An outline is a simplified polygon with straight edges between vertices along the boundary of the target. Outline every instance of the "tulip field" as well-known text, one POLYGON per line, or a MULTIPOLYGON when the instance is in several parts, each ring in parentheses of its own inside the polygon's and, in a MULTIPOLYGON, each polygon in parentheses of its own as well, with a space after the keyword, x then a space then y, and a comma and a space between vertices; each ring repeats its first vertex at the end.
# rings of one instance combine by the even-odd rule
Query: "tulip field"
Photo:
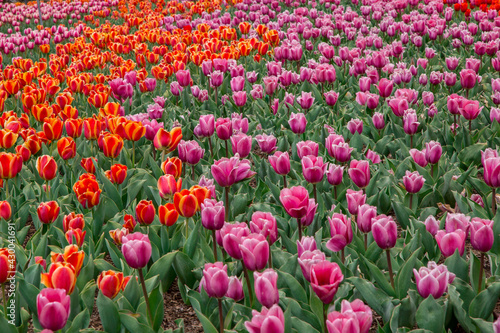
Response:
POLYGON ((463 332, 500 333, 500 135, 500 1, 492 0, 63 0, 20 2, 0 1, 0 332, 72 332, 148 333, 159 332, 342 333, 463 332))

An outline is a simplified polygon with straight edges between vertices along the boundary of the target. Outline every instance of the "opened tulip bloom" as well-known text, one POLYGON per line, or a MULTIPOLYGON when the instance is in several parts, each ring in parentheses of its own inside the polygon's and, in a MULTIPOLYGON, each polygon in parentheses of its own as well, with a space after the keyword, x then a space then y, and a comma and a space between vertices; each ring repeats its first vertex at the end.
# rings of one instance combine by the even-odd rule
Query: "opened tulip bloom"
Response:
POLYGON ((350 312, 354 313, 358 321, 359 327, 359 333, 368 333, 372 324, 373 320, 373 316, 371 308, 363 303, 360 299, 355 299, 354 301, 350 302, 344 299, 341 304, 341 313, 350 313, 350 312))
POLYGON ((337 264, 326 260, 316 264, 311 267, 310 277, 310 281, 312 289, 324 304, 330 304, 332 301, 337 291, 340 284, 344 278, 340 268, 337 264))
POLYGON ((269 332, 278 333, 285 333, 285 320, 283 310, 277 304, 269 308, 263 307, 261 312, 252 309, 252 317, 251 321, 245 321, 245 327, 249 333, 264 333, 269 332))
POLYGON ((311 156, 318 157, 319 149, 319 144, 313 141, 308 140, 306 141, 302 141, 298 142, 296 146, 297 150, 297 154, 300 159, 302 159, 307 156, 311 156))
POLYGON ((345 247, 351 243, 353 237, 353 233, 351 223, 351 219, 346 216, 346 215, 338 213, 334 213, 332 217, 328 217, 328 221, 330 226, 330 231, 331 239, 326 243, 326 247, 330 250, 334 252, 342 251, 342 261, 344 261, 344 251, 345 247))
POLYGON ((430 261, 427 267, 421 267, 419 270, 413 269, 415 280, 419 294, 424 298, 426 298, 430 295, 436 299, 441 297, 448 289, 448 285, 452 283, 456 275, 450 272, 445 265, 438 265, 434 262, 430 261))
POLYGON ((257 211, 253 213, 250 223, 250 229, 252 233, 258 233, 264 236, 271 246, 277 239, 279 234, 278 233, 277 222, 274 216, 270 213, 266 212, 257 211))

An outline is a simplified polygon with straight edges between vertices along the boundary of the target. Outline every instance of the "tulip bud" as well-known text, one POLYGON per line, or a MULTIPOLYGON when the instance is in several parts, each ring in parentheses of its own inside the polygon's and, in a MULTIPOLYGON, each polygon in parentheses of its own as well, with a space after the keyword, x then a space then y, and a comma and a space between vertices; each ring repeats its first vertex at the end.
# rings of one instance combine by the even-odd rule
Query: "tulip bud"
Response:
POLYGON ((37 209, 37 214, 39 219, 41 223, 47 224, 51 224, 52 223, 56 220, 58 216, 60 211, 60 207, 56 201, 52 201, 48 202, 41 202, 37 209))
POLYGON ((12 210, 10 205, 8 201, 0 201, 0 218, 1 218, 7 221, 8 220, 11 218, 12 214, 12 210))
POLYGON ((460 256, 464 254, 465 246, 466 233, 461 229, 456 230, 448 233, 444 230, 440 230, 436 233, 435 237, 441 252, 443 256, 448 257, 454 254, 457 249, 458 249, 460 256))
POLYGON ((202 225, 206 228, 210 230, 218 230, 222 228, 224 224, 225 218, 225 209, 223 201, 216 202, 218 201, 212 199, 208 199, 201 203, 201 217, 202 225))
POLYGON ((483 252, 488 252, 492 248, 494 240, 493 225, 493 221, 479 218, 476 217, 471 220, 470 227, 471 235, 470 239, 472 247, 477 250, 483 252))
POLYGON ((153 201, 141 200, 136 207, 135 210, 136 217, 139 224, 144 225, 150 225, 154 220, 156 212, 155 208, 152 202, 153 201))
POLYGON ((239 246, 242 256, 243 262, 246 268, 252 271, 256 271, 261 270, 265 267, 269 259, 269 252, 270 254, 269 244, 263 235, 254 233, 242 238, 241 242, 239 246))
POLYGON ((124 280, 123 273, 110 270, 106 271, 102 271, 97 280, 97 285, 99 289, 103 294, 105 296, 112 299, 117 296, 120 291, 122 287, 123 281, 124 280))

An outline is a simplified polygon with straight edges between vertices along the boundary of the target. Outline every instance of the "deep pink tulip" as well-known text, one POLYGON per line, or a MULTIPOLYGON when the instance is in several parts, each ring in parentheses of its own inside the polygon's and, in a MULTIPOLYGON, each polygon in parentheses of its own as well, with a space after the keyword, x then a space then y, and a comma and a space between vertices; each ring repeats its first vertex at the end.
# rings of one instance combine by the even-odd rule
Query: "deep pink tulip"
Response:
POLYGON ((301 218, 300 223, 302 226, 309 226, 313 221, 316 214, 316 212, 318 205, 315 201, 314 199, 309 199, 306 215, 305 216, 301 218))
POLYGON ((269 252, 270 254, 269 244, 264 236, 260 234, 256 233, 252 233, 247 236, 243 237, 239 245, 242 256, 243 262, 246 268, 252 271, 256 271, 261 270, 265 267, 269 259, 269 252))
POLYGON ((292 218, 296 218, 300 219, 306 216, 309 203, 309 195, 308 190, 301 186, 297 186, 295 187, 282 189, 280 195, 280 200, 286 211, 292 218))
POLYGON ((241 159, 237 153, 234 157, 228 158, 224 158, 215 161, 211 168, 212 175, 218 184, 222 187, 229 187, 236 183, 253 176, 257 173, 251 170, 251 164, 249 160, 245 159, 241 159))
POLYGON ((272 167, 277 174, 281 175, 285 175, 289 173, 290 171, 290 159, 288 153, 289 152, 284 152, 276 151, 273 155, 269 156, 268 159, 272 167))
POLYGON ((358 227, 361 232, 366 233, 370 232, 372 229, 372 219, 376 217, 377 215, 377 207, 366 204, 363 204, 358 207, 358 209, 356 221, 358 227))
POLYGON ((389 97, 392 93, 393 89, 393 83, 392 81, 385 78, 383 78, 378 82, 378 86, 377 86, 380 97, 385 98, 389 97))
POLYGON ((426 229, 432 236, 435 236, 439 229, 440 225, 439 223, 434 216, 430 215, 424 222, 426 229))
POLYGON ((279 235, 278 232, 277 224, 276 220, 272 214, 268 212, 255 211, 252 216, 250 223, 249 222, 251 232, 260 234, 264 236, 271 246, 275 241, 276 241, 279 235))
POLYGON ((238 132, 242 132, 246 134, 248 131, 248 125, 249 127, 248 119, 241 114, 236 113, 232 113, 231 118, 232 128, 235 133, 238 132))
POLYGON ((277 148, 276 146, 277 140, 273 135, 261 134, 263 135, 257 135, 255 138, 262 152, 269 154, 273 153, 277 148))
POLYGON ((252 137, 241 132, 236 134, 235 134, 230 137, 232 149, 233 154, 239 154, 241 158, 245 158, 249 155, 252 148, 252 137))
POLYGON ((306 128, 307 122, 305 115, 302 113, 294 113, 292 112, 290 116, 289 122, 288 122, 291 129, 293 133, 297 134, 301 134, 304 133, 306 128))
POLYGON ((387 99, 387 103, 393 112, 397 117, 403 117, 405 111, 409 109, 409 104, 407 100, 403 98, 393 98, 388 100, 387 99))
POLYGON ((495 149, 488 148, 483 151, 481 151, 481 162, 484 168, 485 160, 489 158, 494 158, 499 157, 498 151, 495 149))
POLYGON ((230 119, 228 118, 218 118, 215 125, 216 129, 216 133, 220 140, 227 140, 231 137, 232 133, 232 123, 230 119))
MULTIPOLYGON (((298 261, 302 271, 304 278, 310 283, 310 275, 311 267, 316 264, 325 260, 326 260, 325 254, 319 250, 315 249, 313 250, 306 250, 299 254, 298 261)), ((305 237, 303 238, 309 238, 305 237)))
POLYGON ((139 232, 135 232, 122 237, 122 251, 124 256, 127 263, 131 268, 140 269, 146 266, 149 261, 151 257, 152 249, 150 241, 148 235, 143 234, 139 232))
POLYGON ((337 143, 339 144, 332 144, 332 150, 333 156, 338 162, 343 163, 349 161, 351 157, 351 153, 354 149, 350 147, 348 143, 342 142, 337 143))
POLYGON ((484 107, 479 107, 479 102, 477 101, 467 100, 463 100, 461 104, 461 108, 459 109, 460 113, 464 118, 468 120, 472 120, 476 119, 479 114, 483 108, 484 107))
POLYGON ((245 322, 245 327, 249 333, 284 333, 285 327, 284 320, 284 315, 282 310, 277 304, 268 309, 265 307, 262 308, 261 312, 255 311, 257 310, 252 310, 252 320, 245 322))
POLYGON ((457 248, 461 257, 464 252, 465 248, 465 244, 466 234, 462 229, 458 229, 455 231, 447 233, 445 230, 440 230, 436 233, 435 237, 439 247, 443 256, 448 257, 454 254, 457 248))
POLYGON ((453 71, 457 68, 459 63, 459 59, 456 57, 447 57, 445 60, 448 70, 453 71))
POLYGON ((234 92, 238 92, 243 91, 245 84, 245 77, 241 76, 236 76, 238 77, 233 77, 230 82, 231 90, 234 92))
POLYGON ((41 326, 45 329, 56 331, 60 330, 65 327, 70 313, 70 297, 64 289, 58 289, 46 288, 41 290, 36 299, 37 304, 38 320, 41 326))
POLYGON ((334 106, 337 102, 339 95, 338 93, 333 91, 329 91, 324 93, 324 96, 326 104, 330 106, 334 106))
POLYGON ((232 223, 234 224, 226 223, 224 224, 219 233, 222 240, 222 245, 229 256, 235 259, 240 260, 242 259, 242 254, 239 246, 243 238, 249 235, 250 231, 246 223, 242 222, 243 223, 232 223))
POLYGON ((333 150, 333 145, 335 145, 342 142, 343 144, 345 141, 342 135, 334 134, 336 133, 331 133, 325 140, 325 147, 327 150, 328 154, 332 157, 334 157, 333 150))
POLYGON ((350 132, 350 133, 354 135, 356 132, 360 134, 362 133, 363 129, 363 124, 362 120, 358 119, 351 119, 347 124, 347 128, 350 132))
POLYGON ((214 263, 206 263, 203 270, 203 275, 202 282, 200 282, 207 293, 209 297, 220 298, 224 297, 228 290, 229 284, 229 280, 227 272, 227 265, 225 265, 221 262, 216 262, 214 263))
POLYGON ((472 194, 470 198, 471 200, 475 202, 480 206, 483 208, 485 207, 484 204, 484 202, 481 196, 482 195, 476 194, 472 194))
POLYGON ((434 103, 434 95, 433 93, 428 91, 424 91, 422 94, 422 98, 424 105, 429 106, 434 103))
POLYGON ((382 113, 376 112, 375 112, 372 117, 372 121, 375 128, 379 130, 383 129, 385 126, 384 116, 382 113))
POLYGON ((452 232, 458 229, 462 230, 466 233, 466 237, 468 235, 468 231, 471 218, 461 213, 457 213, 453 214, 452 213, 448 213, 446 217, 445 224, 445 229, 447 233, 452 232))
POLYGON ((407 170, 405 175, 403 178, 403 183, 405 188, 408 193, 417 193, 420 191, 424 184, 425 180, 418 172, 419 171, 411 172, 407 170))
POLYGON ((328 169, 326 170, 327 178, 328 182, 333 186, 336 186, 341 184, 342 183, 344 167, 331 163, 328 164, 328 169))
POLYGON ((326 260, 311 266, 311 270, 310 275, 311 279, 310 281, 312 289, 320 299, 323 303, 327 304, 331 303, 337 291, 338 287, 344 278, 340 268, 337 264, 326 260))
POLYGON ((357 215, 359 206, 364 205, 366 201, 366 195, 363 194, 363 191, 355 191, 351 189, 347 189, 346 195, 348 207, 348 210, 351 215, 357 215))
POLYGON ((315 99, 310 92, 306 92, 302 91, 301 96, 300 96, 296 99, 298 104, 300 105, 303 110, 307 110, 311 108, 313 103, 315 99))
POLYGON ((479 218, 476 217, 471 219, 470 228, 471 233, 470 238, 471 244, 474 249, 483 252, 488 252, 492 248, 494 240, 493 225, 493 221, 479 218))
POLYGON ((371 83, 371 79, 367 77, 361 77, 359 81, 359 88, 361 92, 369 92, 370 90, 371 83))
POLYGON ((186 87, 190 85, 191 81, 191 76, 189 70, 180 70, 176 72, 176 78, 181 87, 186 87))
POLYGON ((352 181, 360 188, 364 188, 369 185, 370 179, 370 169, 368 161, 364 160, 351 160, 349 170, 348 168, 348 173, 352 181))
POLYGON ((307 140, 309 141, 301 141, 296 144, 298 158, 302 159, 306 156, 313 156, 317 157, 319 152, 319 144, 313 141, 307 140))
POLYGON ((364 304, 360 299, 355 299, 354 301, 350 302, 343 300, 341 304, 341 313, 345 313, 352 312, 355 314, 359 324, 360 333, 368 333, 372 324, 373 320, 372 310, 369 306, 364 304))
POLYGON ((483 154, 484 159, 483 160, 483 178, 486 184, 491 187, 494 188, 500 187, 500 157, 490 157, 488 158, 486 154, 483 154))
POLYGON ((382 214, 377 216, 372 219, 372 231, 374 239, 378 246, 382 249, 389 249, 394 247, 396 243, 397 237, 397 227, 396 223, 393 218, 382 214))
POLYGON ((467 90, 472 89, 476 85, 477 79, 477 75, 475 71, 471 69, 462 69, 460 73, 460 81, 462 88, 467 89, 467 90))
POLYGON ((234 102, 237 107, 242 107, 246 104, 247 100, 247 95, 246 91, 237 91, 239 92, 234 92, 232 96, 234 102))
POLYGON ((465 98, 456 94, 452 94, 447 97, 447 106, 448 110, 450 113, 455 115, 460 113, 460 110, 462 106, 462 101, 466 100, 465 99, 465 98))
POLYGON ((260 273, 256 271, 254 273, 254 286, 257 300, 265 307, 271 307, 275 304, 279 304, 279 295, 278 291, 277 284, 278 275, 273 269, 269 268, 260 273))
POLYGON ((403 119, 403 126, 404 132, 408 135, 413 135, 417 133, 418 129, 420 123, 416 120, 418 120, 416 112, 412 109, 408 109, 404 114, 403 119))
POLYGON ((332 217, 328 217, 330 227, 330 231, 331 239, 326 243, 326 247, 333 252, 337 252, 342 250, 351 243, 353 237, 353 233, 351 223, 351 219, 346 216, 346 215, 338 213, 334 213, 332 217))
POLYGON ((445 265, 438 265, 434 262, 430 261, 427 267, 421 267, 419 270, 413 269, 415 280, 419 294, 424 298, 427 298, 430 294, 436 299, 441 297, 448 290, 448 285, 452 283, 456 275, 450 272, 445 265))
POLYGON ((221 71, 217 70, 214 70, 210 75, 210 86, 216 88, 222 85, 224 80, 224 75, 221 71))
POLYGON ((215 120, 214 115, 210 114, 208 115, 201 115, 199 119, 199 130, 200 134, 204 137, 211 137, 213 134, 215 130, 215 120))
POLYGON ((357 333, 361 332, 359 322, 354 312, 341 312, 333 311, 328 314, 328 318, 326 322, 328 333, 342 333, 346 332, 353 333, 357 333))
POLYGON ((425 157, 428 163, 433 164, 437 164, 442 154, 442 148, 440 143, 435 141, 431 141, 427 143, 426 142, 425 157))
POLYGON ((379 155, 375 152, 370 149, 368 149, 365 154, 366 158, 368 158, 373 164, 377 164, 381 163, 381 159, 380 155, 379 155))
POLYGON ((244 298, 244 294, 243 287, 241 280, 234 276, 230 276, 232 277, 229 277, 228 288, 226 293, 225 296, 231 298, 237 302, 243 299, 244 298))
POLYGON ((274 76, 267 76, 266 78, 265 76, 263 80, 265 92, 268 96, 273 95, 276 90, 278 86, 279 80, 278 82, 278 77, 274 76))
POLYGON ((415 149, 410 149, 410 154, 412 157, 415 163, 420 166, 423 167, 427 166, 428 162, 426 158, 426 154, 425 150, 423 151, 422 151, 415 149))
POLYGON ((209 230, 219 230, 223 227, 225 219, 225 210, 224 203, 221 201, 218 202, 214 199, 205 199, 203 203, 201 203, 201 220, 203 227, 209 230))
POLYGON ((200 147, 197 141, 192 140, 188 141, 181 140, 178 145, 178 156, 181 161, 190 165, 197 165, 202 158, 204 154, 205 150, 200 147))
POLYGON ((306 181, 313 184, 319 183, 323 180, 324 174, 326 170, 327 164, 323 163, 323 157, 317 157, 313 155, 308 155, 303 157, 301 161, 302 165, 302 169, 303 175, 306 181))

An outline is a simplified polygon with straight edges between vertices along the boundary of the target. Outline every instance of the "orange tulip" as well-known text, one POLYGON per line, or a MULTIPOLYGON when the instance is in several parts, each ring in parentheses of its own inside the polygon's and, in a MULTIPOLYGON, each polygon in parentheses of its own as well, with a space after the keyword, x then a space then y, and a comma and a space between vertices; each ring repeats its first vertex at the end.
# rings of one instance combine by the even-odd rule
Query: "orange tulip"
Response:
POLYGON ((12 210, 10 205, 8 201, 0 201, 0 218, 5 219, 3 220, 8 220, 11 218, 12 214, 12 210))
POLYGON ((43 44, 39 46, 41 52, 47 54, 50 52, 50 45, 48 44, 43 44))
POLYGON ((73 138, 77 138, 81 136, 83 128, 82 125, 82 120, 80 119, 67 119, 64 124, 67 135, 73 138))
POLYGON ((99 187, 99 185, 96 180, 89 178, 80 180, 75 183, 73 187, 73 191, 75 192, 77 199, 82 206, 86 209, 90 209, 95 206, 99 204, 100 195, 102 191, 99 187))
POLYGON ((54 140, 58 140, 61 136, 63 127, 63 123, 61 119, 58 117, 51 117, 49 118, 45 118, 44 120, 43 127, 43 131, 47 139, 48 140, 52 141, 54 140))
POLYGON ((167 158, 163 163, 162 161, 161 167, 165 174, 168 175, 168 174, 174 176, 176 179, 180 177, 182 170, 182 162, 179 158, 175 157, 170 157, 172 158, 167 158))
POLYGON ((57 149, 60 156, 63 160, 67 160, 75 157, 76 153, 76 144, 73 138, 69 137, 65 137, 58 140, 57 145, 57 149))
POLYGON ((175 208, 180 215, 187 218, 194 216, 194 215, 198 209, 198 202, 196 196, 189 190, 186 189, 181 191, 174 194, 174 204, 175 208))
POLYGON ((28 148, 23 145, 18 145, 20 146, 16 146, 15 150, 17 155, 21 157, 23 162, 24 162, 28 161, 31 156, 31 152, 28 148))
POLYGON ((117 245, 121 245, 123 236, 125 236, 129 234, 129 229, 128 229, 125 227, 124 227, 120 229, 116 229, 109 231, 109 233, 111 237, 117 245))
POLYGON ((12 278, 15 274, 16 270, 16 260, 15 253, 7 248, 0 248, 0 284, 6 283, 8 279, 12 278))
POLYGON ((21 85, 19 80, 15 79, 11 80, 8 80, 4 81, 3 89, 10 95, 14 95, 18 93, 21 88, 21 85))
POLYGON ((96 140, 99 136, 100 132, 105 129, 104 125, 101 120, 97 120, 99 119, 95 118, 88 118, 84 119, 83 123, 84 131, 85 138, 88 140, 96 140))
POLYGON ((36 162, 36 167, 40 177, 45 180, 47 181, 51 180, 56 177, 57 171, 57 164, 54 158, 48 155, 39 156, 36 162))
POLYGON ((100 108, 99 114, 105 117, 106 116, 120 116, 121 114, 120 105, 119 103, 109 102, 105 104, 104 107, 100 108))
POLYGON ((195 195, 197 199, 198 204, 198 208, 201 209, 201 202, 202 204, 205 200, 206 199, 210 199, 211 197, 211 193, 209 189, 205 187, 202 187, 198 185, 195 185, 190 188, 191 193, 195 195))
POLYGON ((150 225, 154 220, 156 214, 156 210, 152 202, 153 201, 141 200, 136 207, 135 210, 136 217, 138 222, 142 225, 150 225))
POLYGON ((82 231, 82 230, 78 228, 79 229, 72 229, 68 230, 65 234, 66 239, 70 245, 72 244, 76 245, 80 247, 82 246, 85 240, 86 231, 82 231))
POLYGON ((96 166, 97 162, 97 159, 92 157, 88 157, 90 158, 82 158, 80 164, 85 171, 91 174, 95 174, 96 170, 95 164, 96 166))
POLYGON ((160 128, 155 136, 153 141, 155 148, 162 151, 169 152, 175 150, 179 142, 182 138, 182 131, 180 127, 175 127, 169 132, 161 128, 160 128))
POLYGON ((85 255, 84 251, 79 251, 79 247, 74 244, 70 244, 64 248, 64 253, 57 253, 51 252, 51 263, 62 262, 68 263, 73 266, 76 276, 78 276, 83 265, 83 260, 84 262, 85 255))
POLYGON ((54 222, 57 218, 59 216, 60 208, 57 202, 55 201, 50 201, 48 202, 41 202, 38 207, 37 210, 37 214, 39 219, 41 223, 46 224, 50 224, 54 222))
POLYGON ((32 155, 36 154, 41 148, 42 143, 39 137, 35 134, 27 137, 23 145, 24 146, 30 150, 31 154, 32 155))
POLYGON ((171 203, 167 203, 167 204, 160 206, 158 210, 160 223, 166 226, 171 226, 175 224, 178 219, 179 215, 178 211, 176 210, 175 205, 171 203))
POLYGON ((176 181, 174 176, 170 174, 168 174, 160 177, 157 184, 160 196, 165 200, 171 200, 174 194, 177 192, 181 191, 182 183, 182 178, 180 178, 176 181))
POLYGON ((84 214, 76 214, 72 211, 71 213, 65 216, 63 220, 63 230, 66 232, 71 229, 81 229, 83 230, 85 226, 85 221, 83 215, 84 214))
POLYGON ((106 171, 105 174, 106 176, 112 183, 117 184, 122 184, 126 178, 127 176, 127 166, 120 164, 115 164, 111 166, 110 170, 106 171))
POLYGON ((45 118, 50 117, 53 113, 53 109, 46 101, 45 103, 39 104, 34 105, 32 109, 32 113, 34 117, 38 122, 42 122, 45 118))
POLYGON ((124 125, 125 135, 125 139, 132 141, 137 141, 141 139, 144 136, 146 132, 146 128, 142 124, 142 123, 134 121, 129 121, 124 125))
POLYGON ((133 216, 129 214, 126 214, 124 217, 124 224, 123 226, 129 230, 130 232, 134 232, 133 231, 137 223, 133 216))
POLYGON ((6 129, 2 130, 0 130, 0 147, 7 149, 11 148, 16 143, 18 136, 19 135, 15 133, 10 130, 6 129))
POLYGON ((41 282, 48 288, 53 288, 64 289, 68 295, 72 293, 75 287, 76 281, 76 276, 74 268, 72 264, 65 262, 56 262, 51 264, 50 268, 48 273, 41 273, 41 282))
POLYGON ((251 26, 251 24, 247 22, 242 22, 239 24, 239 28, 241 32, 241 33, 245 35, 249 33, 251 26))
POLYGON ((104 92, 99 92, 91 91, 90 95, 88 98, 88 103, 92 105, 97 108, 101 108, 102 107, 108 102, 109 94, 110 93, 104 92))
POLYGON ((99 289, 103 294, 105 296, 112 299, 117 296, 121 289, 123 284, 124 278, 123 273, 110 270, 106 271, 102 271, 97 280, 97 285, 99 289))
POLYGON ((23 160, 21 156, 12 153, 0 152, 0 179, 9 179, 13 178, 21 171, 22 167, 23 160))
POLYGON ((65 121, 69 119, 77 119, 81 121, 78 117, 79 113, 77 109, 74 107, 70 105, 67 105, 63 107, 59 113, 59 114, 64 122, 65 121))
POLYGON ((100 135, 98 140, 99 146, 103 151, 104 155, 109 158, 117 158, 120 153, 122 149, 124 144, 123 139, 119 135, 115 135, 108 132, 104 132, 106 133, 100 135))

